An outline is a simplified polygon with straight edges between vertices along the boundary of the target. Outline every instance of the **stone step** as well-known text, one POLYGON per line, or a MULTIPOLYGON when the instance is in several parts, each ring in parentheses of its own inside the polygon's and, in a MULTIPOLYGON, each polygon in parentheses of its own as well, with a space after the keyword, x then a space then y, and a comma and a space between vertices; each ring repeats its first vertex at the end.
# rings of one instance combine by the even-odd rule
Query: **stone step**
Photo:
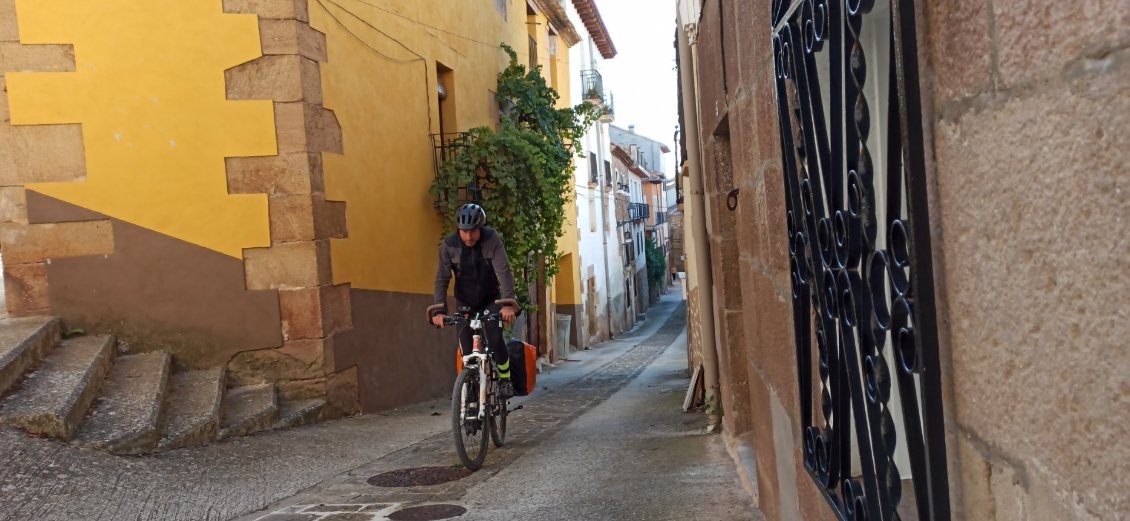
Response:
POLYGON ((272 428, 283 428, 301 426, 319 421, 321 415, 326 405, 326 400, 322 399, 310 399, 305 400, 286 402, 281 403, 279 407, 278 420, 272 428))
POLYGON ((69 439, 81 423, 113 362, 114 352, 114 339, 108 336, 91 336, 64 340, 48 354, 43 363, 23 381, 19 390, 0 404, 0 420, 33 434, 44 435, 60 439, 69 439))
POLYGON ((161 432, 161 437, 157 445, 157 450, 169 450, 189 446, 202 444, 215 439, 218 433, 225 386, 225 368, 208 369, 180 372, 172 375, 169 396, 161 432))
POLYGON ((171 361, 171 356, 163 351, 119 357, 105 380, 102 391, 96 401, 91 414, 79 430, 76 440, 81 444, 120 454, 136 454, 153 450, 158 439, 161 414, 166 394, 171 361))
POLYGON ((31 317, 0 320, 0 395, 5 392, 20 379, 24 372, 41 361, 47 352, 53 347, 60 337, 61 324, 57 317, 31 317))
POLYGON ((278 420, 278 404, 275 386, 271 384, 258 384, 232 388, 228 390, 223 402, 223 419, 219 435, 220 439, 245 435, 268 429, 278 420))

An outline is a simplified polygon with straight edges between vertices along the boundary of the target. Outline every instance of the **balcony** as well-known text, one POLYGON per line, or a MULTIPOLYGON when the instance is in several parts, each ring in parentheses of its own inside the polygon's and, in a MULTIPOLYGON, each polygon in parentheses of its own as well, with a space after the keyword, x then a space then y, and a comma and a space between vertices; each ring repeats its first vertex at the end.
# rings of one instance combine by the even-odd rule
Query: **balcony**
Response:
POLYGON ((598 71, 594 69, 589 69, 581 71, 581 76, 583 99, 600 104, 605 104, 605 94, 602 77, 598 71))
POLYGON ((668 219, 667 218, 667 213, 663 211, 656 211, 655 222, 657 225, 666 223, 668 219))
POLYGON ((647 219, 650 213, 649 206, 644 203, 631 203, 629 207, 629 218, 634 221, 644 220, 647 219))
MULTIPOLYGON (((433 161, 434 173, 438 179, 441 167, 448 160, 456 156, 461 150, 467 146, 468 133, 448 133, 444 134, 432 134, 433 148, 433 161)), ((477 181, 467 186, 459 187, 456 197, 458 205, 469 203, 482 203, 485 190, 477 181)), ((437 213, 444 214, 448 212, 448 194, 438 194, 433 202, 433 206, 437 213)))
POLYGON ((614 100, 611 92, 605 91, 602 96, 603 102, 600 111, 599 121, 603 123, 612 123, 614 120, 614 100))

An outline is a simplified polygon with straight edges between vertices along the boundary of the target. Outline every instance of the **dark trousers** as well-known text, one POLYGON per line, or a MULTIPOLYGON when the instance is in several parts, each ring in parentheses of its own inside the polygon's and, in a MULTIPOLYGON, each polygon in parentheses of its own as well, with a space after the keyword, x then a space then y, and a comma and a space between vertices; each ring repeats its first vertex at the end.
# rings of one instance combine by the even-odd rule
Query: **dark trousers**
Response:
MULTIPOLYGON (((493 359, 501 367, 507 367, 510 358, 503 337, 503 329, 500 321, 484 321, 483 326, 486 336, 482 341, 489 345, 489 349, 493 359)), ((461 349, 464 355, 468 355, 472 352, 474 332, 469 324, 461 327, 458 335, 461 349)), ((492 305, 481 312, 498 312, 501 307, 496 305, 492 305)), ((473 316, 480 311, 477 310, 469 314, 473 316)))

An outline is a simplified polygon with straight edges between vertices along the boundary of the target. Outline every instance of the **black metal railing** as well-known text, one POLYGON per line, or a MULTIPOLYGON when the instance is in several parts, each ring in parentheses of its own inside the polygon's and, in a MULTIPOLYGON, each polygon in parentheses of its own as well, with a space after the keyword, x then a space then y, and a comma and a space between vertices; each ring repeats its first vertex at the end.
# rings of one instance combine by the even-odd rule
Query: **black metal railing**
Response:
POLYGON ((582 95, 585 100, 594 100, 604 103, 604 89, 602 77, 598 71, 594 69, 581 70, 581 77, 582 95))
POLYGON ((602 103, 601 112, 601 116, 605 116, 611 118, 615 116, 614 99, 612 92, 608 91, 604 91, 601 97, 602 103))
MULTIPOLYGON (((438 178, 440 170, 443 164, 454 157, 467 146, 468 133, 446 133, 444 134, 430 134, 433 144, 433 162, 434 174, 438 178)), ((482 203, 485 189, 479 182, 473 182, 469 185, 459 187, 455 196, 458 204, 473 203, 482 203)), ((432 203, 436 212, 444 213, 448 211, 449 194, 438 194, 432 203)))
POLYGON ((773 43, 778 116, 785 190, 800 407, 797 416, 802 421, 804 465, 840 519, 949 521, 950 514, 944 425, 918 73, 914 0, 773 0, 773 43))
POLYGON ((629 210, 629 218, 632 220, 643 220, 648 218, 650 212, 648 204, 642 203, 630 203, 629 210))
POLYGON ((667 213, 663 211, 657 211, 656 213, 655 220, 656 224, 663 224, 667 222, 667 213))

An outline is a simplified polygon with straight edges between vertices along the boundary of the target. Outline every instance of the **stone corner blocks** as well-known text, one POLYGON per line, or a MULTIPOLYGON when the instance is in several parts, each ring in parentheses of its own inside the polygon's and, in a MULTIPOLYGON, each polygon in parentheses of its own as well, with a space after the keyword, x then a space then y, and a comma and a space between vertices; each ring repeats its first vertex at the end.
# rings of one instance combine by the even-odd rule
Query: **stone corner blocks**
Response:
POLYGON ((114 252, 114 244, 112 226, 109 220, 25 225, 14 223, 0 223, 0 245, 3 249, 5 264, 16 264, 35 263, 55 258, 89 255, 106 255, 114 252))
POLYGON ((277 244, 267 248, 244 249, 246 289, 281 289, 314 287, 331 284, 330 248, 328 239, 308 242, 293 242, 277 244))

